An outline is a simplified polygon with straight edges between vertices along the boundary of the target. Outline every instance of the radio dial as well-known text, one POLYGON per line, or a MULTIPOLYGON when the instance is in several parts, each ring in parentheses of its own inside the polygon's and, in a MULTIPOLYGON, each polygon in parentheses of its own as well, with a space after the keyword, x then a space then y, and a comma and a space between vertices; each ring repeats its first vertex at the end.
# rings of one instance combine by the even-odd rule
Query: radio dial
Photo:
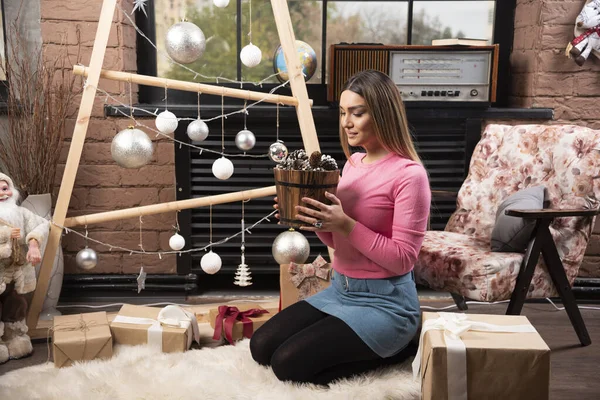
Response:
POLYGON ((476 89, 472 89, 470 92, 470 94, 472 97, 476 97, 478 95, 478 91, 476 89))

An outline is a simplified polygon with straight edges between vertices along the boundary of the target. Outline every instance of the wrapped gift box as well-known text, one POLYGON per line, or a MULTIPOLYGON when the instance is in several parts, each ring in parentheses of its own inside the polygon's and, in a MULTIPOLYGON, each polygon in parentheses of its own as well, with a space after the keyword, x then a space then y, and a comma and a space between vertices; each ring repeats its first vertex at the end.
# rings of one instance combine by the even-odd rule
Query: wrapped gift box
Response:
POLYGON ((194 314, 188 312, 177 306, 169 306, 162 308, 139 306, 124 304, 110 326, 115 343, 129 345, 149 344, 160 348, 164 353, 183 352, 190 348, 193 340, 199 343, 199 330, 197 320, 194 314))
POLYGON ((254 332, 276 313, 278 310, 266 310, 257 304, 246 303, 244 304, 236 304, 222 305, 217 308, 209 310, 209 317, 210 324, 214 331, 213 339, 218 340, 224 338, 232 344, 234 341, 239 340, 245 337, 250 338, 254 332))
POLYGON ((286 264, 280 266, 280 310, 321 291, 331 285, 331 267, 322 256, 318 256, 311 264, 298 264, 294 263, 286 264))
POLYGON ((113 352, 112 343, 112 338, 109 326, 106 312, 95 312, 83 314, 58 316, 54 317, 53 326, 53 346, 54 364, 57 368, 71 366, 75 361, 81 361, 110 358, 113 352))
POLYGON ((413 372, 418 379, 418 360, 420 360, 420 375, 422 386, 422 399, 451 400, 459 397, 463 399, 549 399, 550 363, 550 349, 524 316, 488 315, 424 312, 419 353, 413 364, 413 372))

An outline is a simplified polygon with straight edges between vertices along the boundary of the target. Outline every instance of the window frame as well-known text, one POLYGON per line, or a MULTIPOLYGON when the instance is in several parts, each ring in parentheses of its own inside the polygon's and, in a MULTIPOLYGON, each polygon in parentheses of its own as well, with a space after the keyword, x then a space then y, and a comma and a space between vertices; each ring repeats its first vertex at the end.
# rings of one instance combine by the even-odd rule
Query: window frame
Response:
MULTIPOLYGON (((499 45, 497 99, 494 107, 508 107, 511 84, 510 63, 509 59, 512 48, 514 36, 514 16, 516 5, 516 0, 495 0, 495 10, 493 34, 493 43, 499 45)), ((157 76, 157 58, 156 49, 138 34, 136 41, 138 73, 142 75, 157 76)), ((156 43, 154 0, 148 0, 147 16, 142 13, 136 13, 136 24, 152 42, 156 43)), ((321 83, 307 85, 309 97, 314 100, 314 105, 328 105, 326 75, 325 69, 321 75, 321 83)), ((164 97, 164 89, 140 85, 138 96, 139 104, 162 104, 164 97)), ((407 44, 411 44, 414 6, 415 1, 474 1, 472 0, 361 0, 365 2, 373 1, 408 2, 407 33, 407 44)), ((197 100, 196 94, 172 90, 169 94, 169 104, 196 104, 197 100)), ((323 4, 322 11, 322 33, 321 60, 326 60, 327 48, 327 3, 331 0, 321 0, 323 4)), ((251 84, 244 84, 242 88, 250 90, 267 92, 278 84, 270 83, 258 87, 251 84)), ((241 18, 237 18, 237 52, 239 56, 242 46, 242 34, 241 18)), ((203 100, 203 104, 220 104, 220 100, 213 96, 208 96, 203 100)), ((237 81, 242 74, 242 64, 237 56, 237 81)), ((236 2, 236 13, 240 16, 242 0, 231 0, 236 2)), ((227 87, 240 88, 240 84, 221 83, 217 85, 227 87)), ((291 90, 287 87, 280 90, 280 94, 291 94, 291 90)), ((243 103, 234 99, 228 99, 229 104, 243 103)), ((358 1, 356 0, 334 0, 338 1, 358 1)))
MULTIPOLYGON (((4 44, 4 62, 8 62, 7 36, 6 23, 6 14, 4 6, 4 0, 0 0, 0 9, 2 20, 2 32, 4 44)), ((8 80, 0 80, 0 112, 6 112, 7 107, 8 91, 8 80)))

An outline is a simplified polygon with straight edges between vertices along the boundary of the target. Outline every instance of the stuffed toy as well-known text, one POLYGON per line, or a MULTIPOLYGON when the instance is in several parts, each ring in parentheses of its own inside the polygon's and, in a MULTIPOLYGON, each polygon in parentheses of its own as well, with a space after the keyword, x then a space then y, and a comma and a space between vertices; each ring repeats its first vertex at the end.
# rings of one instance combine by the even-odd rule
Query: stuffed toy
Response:
POLYGON ((592 53, 600 58, 600 0, 588 0, 576 19, 575 30, 575 37, 567 46, 566 55, 571 58, 581 67, 592 53))
POLYGON ((27 334, 26 316, 28 307, 28 303, 25 295, 35 290, 36 284, 36 274, 34 265, 38 264, 41 260, 40 248, 47 237, 49 230, 49 222, 25 208, 17 205, 19 194, 15 188, 11 178, 0 172, 0 364, 12 359, 19 359, 32 353, 32 346, 30 338, 27 334))

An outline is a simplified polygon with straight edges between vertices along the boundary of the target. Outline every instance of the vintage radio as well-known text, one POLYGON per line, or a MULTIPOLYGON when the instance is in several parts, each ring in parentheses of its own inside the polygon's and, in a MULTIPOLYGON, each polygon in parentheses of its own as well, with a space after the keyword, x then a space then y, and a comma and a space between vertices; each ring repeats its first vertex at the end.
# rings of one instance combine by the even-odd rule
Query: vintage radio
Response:
POLYGON ((335 44, 330 47, 330 64, 328 82, 328 101, 338 103, 341 89, 348 78, 361 70, 374 69, 385 73, 393 79, 400 91, 404 101, 471 102, 495 102, 498 64, 498 45, 484 46, 432 46, 357 44, 335 44))

